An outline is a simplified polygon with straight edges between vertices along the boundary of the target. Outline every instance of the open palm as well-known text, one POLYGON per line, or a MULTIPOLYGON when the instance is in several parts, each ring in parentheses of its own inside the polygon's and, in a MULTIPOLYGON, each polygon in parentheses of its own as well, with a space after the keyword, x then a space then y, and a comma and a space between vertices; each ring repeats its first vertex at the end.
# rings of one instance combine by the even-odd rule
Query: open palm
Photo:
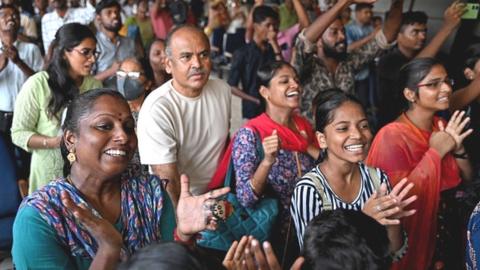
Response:
POLYGON ((206 229, 212 230, 216 229, 216 221, 211 212, 205 205, 211 202, 215 199, 228 193, 230 189, 226 187, 214 190, 204 194, 196 196, 191 194, 189 190, 189 178, 185 175, 181 175, 180 179, 181 185, 181 191, 176 211, 178 222, 178 228, 183 234, 192 235, 206 229))

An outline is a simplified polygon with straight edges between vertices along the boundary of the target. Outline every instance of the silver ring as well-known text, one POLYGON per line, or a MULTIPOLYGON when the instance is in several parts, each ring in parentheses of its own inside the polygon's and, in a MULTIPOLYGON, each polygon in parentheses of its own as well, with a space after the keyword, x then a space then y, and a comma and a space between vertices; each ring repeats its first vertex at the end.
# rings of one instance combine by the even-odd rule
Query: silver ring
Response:
POLYGON ((378 212, 381 212, 382 211, 382 207, 381 209, 380 205, 378 205, 375 207, 378 212))

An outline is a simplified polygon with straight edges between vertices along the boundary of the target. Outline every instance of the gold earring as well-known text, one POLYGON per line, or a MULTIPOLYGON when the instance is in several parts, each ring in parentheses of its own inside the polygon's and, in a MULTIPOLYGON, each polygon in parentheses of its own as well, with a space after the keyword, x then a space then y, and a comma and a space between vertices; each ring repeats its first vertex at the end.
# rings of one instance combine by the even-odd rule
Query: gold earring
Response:
POLYGON ((67 159, 70 163, 71 166, 76 160, 76 156, 74 152, 74 150, 69 150, 69 154, 67 155, 67 159))

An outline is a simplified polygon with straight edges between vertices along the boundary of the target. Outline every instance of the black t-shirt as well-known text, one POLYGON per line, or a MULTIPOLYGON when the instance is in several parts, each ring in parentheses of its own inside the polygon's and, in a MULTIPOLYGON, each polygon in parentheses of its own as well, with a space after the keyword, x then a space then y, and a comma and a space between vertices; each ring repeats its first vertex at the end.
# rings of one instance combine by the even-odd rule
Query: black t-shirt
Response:
POLYGON ((398 86, 398 80, 400 68, 411 60, 403 55, 397 47, 394 47, 380 58, 377 69, 378 79, 378 97, 379 103, 378 107, 379 111, 379 128, 393 121, 398 117, 402 108, 399 106, 402 104, 403 92, 398 86))
MULTIPOLYGON (((259 88, 257 77, 257 72, 260 67, 267 63, 275 60, 275 54, 271 46, 267 44, 267 48, 264 52, 257 46, 255 42, 252 41, 239 49, 234 54, 228 80, 228 84, 232 86, 237 86, 241 81, 242 89, 245 93, 260 99, 259 88)), ((252 119, 262 113, 262 107, 250 101, 242 100, 242 114, 244 118, 252 119)))

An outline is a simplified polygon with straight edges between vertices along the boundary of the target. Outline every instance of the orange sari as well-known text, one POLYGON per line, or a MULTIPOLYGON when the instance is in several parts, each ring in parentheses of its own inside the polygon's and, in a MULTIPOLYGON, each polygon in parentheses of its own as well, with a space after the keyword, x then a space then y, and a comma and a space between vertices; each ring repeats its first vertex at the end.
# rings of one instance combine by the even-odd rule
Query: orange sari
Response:
MULTIPOLYGON (((393 265, 392 269, 406 269, 411 270, 416 269, 423 270, 428 268, 432 262, 435 248, 436 223, 441 191, 456 187, 460 182, 459 169, 453 156, 447 153, 442 160, 437 151, 429 147, 429 140, 431 132, 419 129, 410 121, 406 115, 402 114, 398 119, 381 129, 375 138, 370 149, 366 162, 369 166, 378 167, 386 172, 393 187, 403 178, 408 177, 409 182, 414 182, 415 186, 409 195, 417 195, 418 199, 408 208, 417 210, 416 214, 402 220, 403 227, 408 232, 408 252, 405 257, 393 265)), ((438 131, 438 122, 440 118, 435 117, 433 131, 438 131)))

